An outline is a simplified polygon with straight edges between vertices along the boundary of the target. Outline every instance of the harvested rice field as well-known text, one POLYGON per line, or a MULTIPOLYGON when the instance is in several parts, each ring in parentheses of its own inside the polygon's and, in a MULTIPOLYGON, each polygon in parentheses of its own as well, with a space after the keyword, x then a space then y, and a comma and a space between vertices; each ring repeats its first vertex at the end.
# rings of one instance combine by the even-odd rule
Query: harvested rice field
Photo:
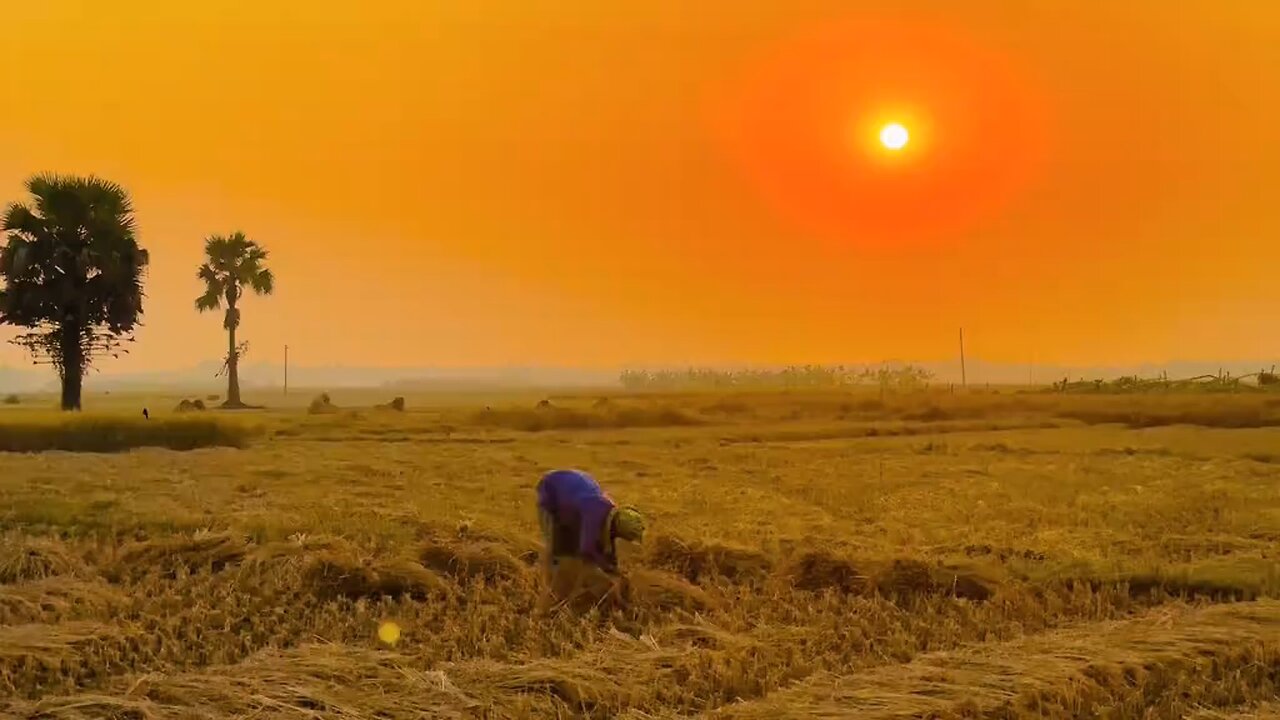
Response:
POLYGON ((308 403, 317 391, 268 411, 173 413, 177 397, 86 397, 87 416, 69 422, 29 399, 0 413, 0 457, 0 717, 62 719, 82 718, 706 718, 1278 718, 1280 714, 1280 407, 1275 395, 1081 397, 1004 393, 881 396, 838 393, 408 397, 404 410, 374 407, 390 399, 355 391, 331 393, 323 408, 308 403), (610 595, 588 582, 572 601, 540 613, 534 485, 542 473, 562 466, 589 470, 616 499, 645 510, 650 528, 643 545, 621 547, 627 583, 610 595))

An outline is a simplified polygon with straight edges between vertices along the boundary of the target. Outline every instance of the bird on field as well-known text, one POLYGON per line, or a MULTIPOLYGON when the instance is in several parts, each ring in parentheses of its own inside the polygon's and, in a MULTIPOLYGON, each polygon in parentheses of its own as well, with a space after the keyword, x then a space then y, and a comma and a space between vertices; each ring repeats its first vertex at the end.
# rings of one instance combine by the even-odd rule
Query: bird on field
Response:
POLYGON ((643 515, 634 507, 617 505, 589 473, 576 470, 557 470, 546 474, 539 481, 536 489, 539 520, 544 542, 543 571, 549 589, 556 595, 562 558, 577 558, 609 575, 617 583, 621 578, 616 551, 616 543, 619 539, 639 543, 643 538, 646 524, 643 515))
POLYGON ((144 407, 142 413, 144 419, 149 420, 149 413, 148 409, 144 407))

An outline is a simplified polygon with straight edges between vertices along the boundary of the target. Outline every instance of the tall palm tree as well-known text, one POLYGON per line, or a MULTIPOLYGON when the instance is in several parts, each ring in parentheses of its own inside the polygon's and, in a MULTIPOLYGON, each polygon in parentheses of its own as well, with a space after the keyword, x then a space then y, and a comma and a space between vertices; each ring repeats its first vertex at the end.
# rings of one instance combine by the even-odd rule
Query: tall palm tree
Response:
POLYGON ((264 265, 269 252, 240 232, 227 236, 210 236, 205 243, 206 262, 198 269, 197 277, 205 283, 205 292, 194 302, 199 312, 221 309, 225 301, 224 328, 229 332, 228 351, 225 365, 228 378, 227 398, 222 407, 231 408, 244 407, 240 395, 238 362, 245 350, 236 343, 236 331, 240 323, 238 303, 248 289, 259 295, 270 295, 274 288, 274 275, 264 265))
POLYGON ((94 177, 36 175, 25 183, 32 203, 13 203, 6 209, 0 231, 8 233, 7 243, 0 251, 0 275, 5 281, 0 297, 0 321, 31 330, 11 341, 28 349, 37 360, 56 366, 61 382, 61 409, 80 410, 83 377, 96 355, 120 353, 142 317, 143 280, 150 256, 137 243, 132 207, 127 192, 119 185, 94 177))

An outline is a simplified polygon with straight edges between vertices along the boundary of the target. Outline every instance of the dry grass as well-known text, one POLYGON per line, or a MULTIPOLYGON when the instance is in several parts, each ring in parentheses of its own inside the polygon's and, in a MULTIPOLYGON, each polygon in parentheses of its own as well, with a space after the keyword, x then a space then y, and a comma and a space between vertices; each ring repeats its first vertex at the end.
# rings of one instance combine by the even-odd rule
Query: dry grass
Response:
POLYGON ((28 582, 0 585, 0 625, 20 625, 32 623, 51 624, 66 620, 108 617, 128 606, 127 598, 121 591, 98 579, 84 580, 63 576, 28 582))
POLYGON ((824 717, 896 718, 905 717, 999 717, 1031 715, 1039 717, 1120 716, 1177 717, 1203 703, 1232 704, 1275 697, 1280 688, 1280 602, 1192 610, 1175 606, 1129 621, 1050 633, 1022 640, 925 655, 904 664, 844 677, 821 676, 759 702, 725 708, 714 717, 748 720, 824 717))
POLYGON ((208 447, 244 447, 250 439, 251 430, 242 424, 203 418, 155 418, 104 416, 65 417, 48 413, 24 413, 14 418, 0 417, 0 452, 36 453, 55 450, 98 453, 119 452, 142 447, 155 447, 176 450, 189 450, 208 447))
POLYGON ((1280 701, 1254 704, 1227 709, 1202 709, 1187 716, 1187 720, 1280 720, 1280 701))
POLYGON ((47 539, 11 533, 0 538, 0 585, 81 573, 85 570, 84 563, 61 544, 47 539))
POLYGON ((1280 395, 1269 393, 1265 395, 1230 396, 1226 398, 1207 395, 1178 397, 1149 398, 1136 402, 1126 397, 1102 397, 1076 404, 1064 402, 1064 406, 1056 412, 1058 416, 1082 421, 1092 424, 1116 423, 1135 428, 1158 427, 1172 425, 1193 425, 1222 428, 1252 428, 1280 426, 1280 395))
POLYGON ((613 404, 596 405, 589 409, 542 405, 531 408, 508 408, 486 409, 475 414, 472 421, 479 425, 530 432, 553 430, 563 430, 676 427, 702 424, 702 420, 688 412, 674 407, 620 406, 613 404))
MULTIPOLYGON (((410 396, 404 412, 307 414, 305 405, 253 415, 265 432, 244 448, 214 447, 179 453, 154 447, 107 455, 72 453, 0 454, 0 699, 0 716, 55 718, 378 718, 1001 717, 1247 717, 1277 692, 1280 490, 1272 462, 1280 430, 1265 428, 1272 396, 1124 398, 1147 416, 1180 421, 1107 424, 1115 397, 1004 394, 876 396, 819 393, 601 397, 594 393, 554 397, 540 410, 537 397, 442 402, 410 396), (592 470, 618 499, 646 509, 653 529, 643 547, 621 546, 626 580, 616 587, 587 572, 570 603, 540 614, 533 487, 540 473, 564 465, 592 470), (395 648, 379 643, 375 629, 387 619, 404 629, 395 648)), ((52 421, 25 405, 0 412, 0 429, 52 421)), ((386 398, 334 396, 340 406, 370 408, 386 398)), ((178 400, 149 398, 150 407, 170 407, 178 400)), ((121 398, 121 414, 142 402, 121 398)))

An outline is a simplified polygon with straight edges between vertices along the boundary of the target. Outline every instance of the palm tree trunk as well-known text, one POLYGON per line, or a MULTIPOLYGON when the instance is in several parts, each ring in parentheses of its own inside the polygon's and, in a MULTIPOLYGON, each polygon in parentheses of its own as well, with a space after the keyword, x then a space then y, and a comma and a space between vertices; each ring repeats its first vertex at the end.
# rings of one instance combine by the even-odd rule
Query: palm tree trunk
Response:
POLYGON ((77 411, 81 410, 82 379, 84 367, 80 327, 77 321, 68 318, 61 327, 59 339, 62 365, 61 390, 61 410, 66 411, 77 411))
POLYGON ((228 386, 227 399, 223 406, 232 407, 242 406, 238 373, 238 356, 236 342, 236 323, 232 322, 229 328, 229 349, 227 365, 228 371, 228 386))

